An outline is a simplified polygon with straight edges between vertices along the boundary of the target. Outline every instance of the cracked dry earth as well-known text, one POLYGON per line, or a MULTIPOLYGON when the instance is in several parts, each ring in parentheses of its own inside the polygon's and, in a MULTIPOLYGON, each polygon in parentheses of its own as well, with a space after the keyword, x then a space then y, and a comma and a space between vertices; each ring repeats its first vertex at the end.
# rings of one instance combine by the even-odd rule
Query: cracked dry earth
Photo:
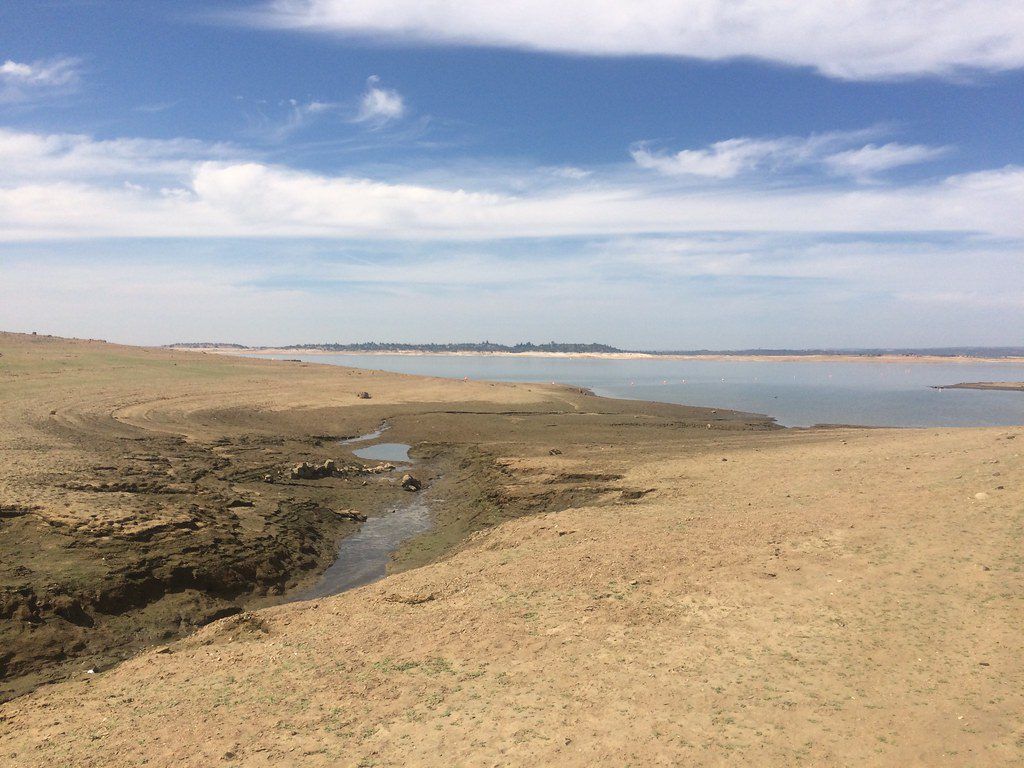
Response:
MULTIPOLYGON (((471 533, 443 559, 332 598, 247 612, 214 622, 179 642, 148 651, 108 671, 41 688, 0 707, 0 759, 17 766, 109 766, 878 765, 1018 766, 1024 763, 1024 576, 1024 462, 1024 429, 906 430, 711 430, 699 438, 663 425, 637 431, 619 414, 614 431, 572 441, 563 425, 543 434, 561 434, 560 454, 550 455, 551 437, 497 456, 493 477, 521 478, 501 491, 508 496, 582 481, 600 492, 471 533)), ((495 449, 503 445, 495 433, 478 437, 495 449)))

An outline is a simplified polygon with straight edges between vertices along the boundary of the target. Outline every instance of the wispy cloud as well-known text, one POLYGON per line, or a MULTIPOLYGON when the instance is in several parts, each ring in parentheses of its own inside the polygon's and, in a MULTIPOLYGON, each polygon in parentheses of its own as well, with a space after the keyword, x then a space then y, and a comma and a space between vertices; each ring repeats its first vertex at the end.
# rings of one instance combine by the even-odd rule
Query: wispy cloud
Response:
MULTIPOLYGON (((300 101, 295 99, 278 102, 277 109, 271 108, 264 102, 253 102, 258 112, 250 117, 254 124, 252 133, 262 139, 274 142, 281 142, 325 119, 332 118, 339 124, 345 123, 365 129, 376 130, 399 120, 408 113, 403 97, 397 91, 380 86, 380 78, 374 75, 368 78, 366 90, 358 99, 300 101)), ((247 101, 242 97, 238 97, 238 101, 247 101)))
POLYGON ((0 128, 0 165, 3 169, 0 191, 24 186, 54 183, 79 185, 132 182, 139 186, 155 179, 178 180, 187 176, 197 163, 214 159, 226 160, 238 156, 238 151, 229 144, 203 142, 185 138, 162 140, 127 138, 100 140, 78 134, 41 134, 0 128))
POLYGON ((72 58, 57 58, 27 63, 7 60, 0 64, 0 101, 15 102, 67 93, 75 89, 79 84, 81 76, 79 60, 72 58))
POLYGON ((781 3, 776 0, 631 0, 563 0, 557 4, 540 0, 467 0, 455 4, 447 0, 269 0, 256 15, 258 23, 310 31, 441 44, 489 46, 604 56, 637 55, 677 56, 714 60, 749 57, 813 68, 830 77, 859 80, 928 75, 951 76, 974 70, 1004 71, 1024 67, 1024 6, 1011 0, 974 0, 965 3, 936 0, 896 3, 885 0, 848 0, 842 3, 781 3))
POLYGON ((1024 238, 1019 205, 1024 196, 1024 167, 983 170, 915 184, 886 184, 850 190, 848 184, 820 179, 767 190, 755 183, 674 184, 626 173, 558 181, 546 167, 518 174, 516 185, 478 178, 464 188, 456 182, 439 183, 320 174, 263 162, 235 148, 180 139, 168 141, 129 139, 96 141, 87 137, 0 131, 0 160, 8 173, 0 183, 0 240, 18 240, 78 237, 321 237, 338 239, 383 238, 429 241, 727 231, 804 232, 974 232, 1024 238))
POLYGON ((700 149, 686 149, 671 153, 653 151, 648 143, 641 142, 631 147, 631 155, 638 166, 672 176, 689 176, 713 179, 730 179, 754 171, 776 172, 799 168, 817 167, 838 175, 850 176, 863 181, 871 180, 877 174, 898 167, 937 159, 948 152, 950 148, 888 143, 881 146, 862 143, 866 138, 878 135, 882 129, 874 128, 857 131, 833 132, 802 137, 756 138, 743 137, 719 141, 700 149))
POLYGON ((380 76, 372 75, 367 82, 367 89, 361 100, 359 111, 355 117, 354 122, 364 123, 377 127, 382 126, 387 123, 402 118, 406 112, 406 108, 403 97, 396 90, 380 87, 380 76))
POLYGON ((826 166, 836 173, 851 176, 863 181, 871 181, 878 174, 897 167, 931 161, 942 157, 952 150, 948 147, 936 147, 920 145, 907 145, 896 143, 888 143, 880 146, 869 144, 859 148, 847 150, 830 155, 823 160, 826 166))

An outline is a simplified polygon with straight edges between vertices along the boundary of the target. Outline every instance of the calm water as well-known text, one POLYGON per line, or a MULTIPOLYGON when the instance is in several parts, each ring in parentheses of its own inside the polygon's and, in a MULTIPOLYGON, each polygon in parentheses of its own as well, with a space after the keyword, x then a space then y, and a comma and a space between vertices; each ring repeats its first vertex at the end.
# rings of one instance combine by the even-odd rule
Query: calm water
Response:
POLYGON ((432 519, 427 505, 419 496, 408 503, 380 516, 371 518, 362 524, 357 532, 341 541, 336 559, 327 569, 316 584, 305 592, 295 596, 292 600, 306 600, 326 597, 370 583, 384 577, 391 555, 404 542, 432 528, 432 519))
POLYGON ((409 463, 411 460, 409 455, 410 445, 399 443, 379 443, 367 447, 353 450, 353 454, 359 458, 384 462, 399 463, 409 463))
POLYGON ((1024 380, 1024 365, 1007 363, 898 364, 863 362, 763 362, 659 360, 625 360, 427 355, 300 355, 305 361, 434 376, 520 382, 555 382, 590 387, 599 395, 725 408, 770 415, 786 426, 808 426, 825 422, 874 426, 1000 426, 1024 424, 1024 393, 971 390, 934 390, 930 386, 978 381, 1024 380))
MULTIPOLYGON (((363 522, 357 532, 342 540, 335 560, 312 587, 292 597, 292 601, 316 599, 340 593, 372 582, 384 577, 392 554, 406 541, 429 530, 433 524, 429 508, 420 494, 415 494, 407 503, 394 508, 382 515, 363 522)), ((408 452, 411 446, 399 443, 377 443, 353 451, 354 455, 370 460, 411 462, 408 452)), ((388 427, 384 424, 376 431, 340 442, 343 446, 378 439, 388 427)))

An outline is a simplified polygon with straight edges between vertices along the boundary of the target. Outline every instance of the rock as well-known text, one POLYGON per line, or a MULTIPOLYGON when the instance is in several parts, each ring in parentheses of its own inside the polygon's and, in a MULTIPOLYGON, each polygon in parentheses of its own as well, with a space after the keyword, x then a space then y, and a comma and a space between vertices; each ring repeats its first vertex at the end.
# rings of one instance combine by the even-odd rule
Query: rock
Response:
POLYGON ((368 519, 366 515, 354 510, 335 510, 335 514, 339 517, 360 522, 364 522, 368 519))
POLYGON ((362 399, 371 399, 371 394, 365 391, 362 391, 356 394, 357 398, 362 399))
POLYGON ((416 491, 420 490, 422 486, 421 482, 410 474, 405 474, 402 478, 401 484, 404 489, 410 491, 416 491))
POLYGON ((979 492, 974 495, 974 499, 980 500, 984 500, 988 499, 988 494, 984 492, 979 492))
POLYGON ((228 508, 251 507, 255 506, 253 502, 245 499, 239 498, 233 499, 227 504, 228 508))
POLYGON ((556 455, 561 455, 562 451, 556 448, 554 448, 549 450, 549 455, 555 456, 556 455))
POLYGON ((338 466, 334 459, 329 459, 320 464, 313 464, 309 462, 303 462, 294 466, 290 472, 291 479, 318 479, 332 476, 338 472, 338 466))
POLYGON ((309 462, 301 462, 293 467, 290 473, 291 479, 315 479, 317 476, 317 468, 309 462))
POLYGON ((273 476, 269 474, 265 474, 262 479, 264 483, 273 484, 274 480, 273 476))
POLYGON ((61 595, 54 599, 53 604, 54 613, 69 622, 78 626, 85 627, 93 627, 94 621, 90 615, 86 613, 79 601, 68 596, 61 595))

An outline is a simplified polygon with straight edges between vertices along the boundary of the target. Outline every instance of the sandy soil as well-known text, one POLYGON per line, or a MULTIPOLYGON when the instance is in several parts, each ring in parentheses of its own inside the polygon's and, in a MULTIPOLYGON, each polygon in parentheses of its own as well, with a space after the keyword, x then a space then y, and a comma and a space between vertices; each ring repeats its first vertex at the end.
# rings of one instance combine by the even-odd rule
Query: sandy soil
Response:
MULTIPOLYGON (((471 532, 446 558, 334 598, 242 613, 212 623, 183 640, 0 705, 0 757, 17 766, 720 765, 904 765, 1016 766, 1024 763, 1024 541, 1024 429, 916 430, 772 430, 737 417, 698 427, 676 411, 614 412, 614 402, 580 395, 568 412, 544 404, 479 414, 453 407, 431 425, 485 456, 491 510, 532 499, 536 513, 471 532)), ((508 387, 493 400, 554 396, 550 390, 508 387)), ((401 429, 435 418, 420 412, 401 429)), ((252 371, 285 365, 254 360, 252 371)), ((167 425, 167 409, 152 422, 167 425)))

